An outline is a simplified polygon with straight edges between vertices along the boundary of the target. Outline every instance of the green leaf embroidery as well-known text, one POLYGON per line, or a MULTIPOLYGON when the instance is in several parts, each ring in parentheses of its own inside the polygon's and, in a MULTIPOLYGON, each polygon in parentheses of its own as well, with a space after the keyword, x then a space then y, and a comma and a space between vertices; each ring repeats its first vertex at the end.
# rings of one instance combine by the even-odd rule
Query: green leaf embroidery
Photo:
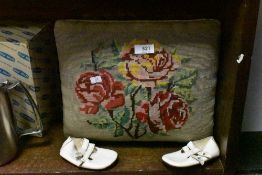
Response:
POLYGON ((192 113, 194 112, 192 107, 190 105, 189 107, 189 112, 192 113))
POLYGON ((193 68, 181 68, 177 70, 175 76, 172 76, 169 81, 169 90, 171 87, 171 89, 175 87, 176 86, 191 88, 197 78, 197 70, 193 68))
POLYGON ((141 88, 137 94, 136 95, 136 101, 147 100, 148 98, 148 90, 147 92, 146 88, 142 87, 141 88))
POLYGON ((118 108, 115 112, 115 116, 114 116, 117 121, 118 122, 123 126, 129 122, 130 118, 129 119, 130 115, 130 112, 128 108, 128 107, 125 106, 123 110, 123 108, 119 109, 118 108))
POLYGON ((103 111, 105 113, 109 112, 101 105, 99 105, 99 110, 103 111))
POLYGON ((124 131, 120 126, 116 124, 116 126, 114 134, 115 137, 123 136, 124 135, 124 131))
POLYGON ((182 80, 176 83, 177 86, 191 88, 195 82, 196 78, 197 78, 197 74, 193 74, 191 75, 185 79, 182 80))
MULTIPOLYGON (((115 111, 115 116, 114 116, 116 121, 123 126, 124 126, 129 122, 130 118, 129 119, 130 113, 130 112, 128 108, 126 107, 125 106, 123 111, 123 109, 119 109, 115 111)), ((115 129, 114 136, 117 137, 122 136, 124 135, 124 131, 122 127, 121 127, 117 124, 115 124, 115 129)))
POLYGON ((120 74, 116 74, 115 77, 116 80, 125 81, 127 81, 126 78, 125 78, 121 75, 120 74))
POLYGON ((121 118, 120 123, 123 125, 127 124, 129 121, 130 117, 130 113, 129 109, 125 106, 124 111, 124 113, 121 118))
POLYGON ((100 129, 110 129, 114 128, 114 124, 115 125, 110 119, 107 118, 109 117, 103 116, 102 117, 96 118, 92 120, 87 120, 87 122, 91 125, 92 125, 97 128, 100 129))
POLYGON ((181 88, 178 86, 175 87, 171 90, 178 94, 182 96, 188 103, 190 103, 194 102, 197 98, 192 94, 191 89, 187 88, 181 88))
POLYGON ((107 69, 111 68, 116 67, 120 60, 119 58, 114 58, 116 59, 109 58, 106 60, 104 60, 99 57, 97 58, 100 60, 102 60, 97 63, 97 67, 100 69, 103 68, 107 69))
POLYGON ((120 54, 120 50, 118 45, 116 41, 114 39, 111 45, 112 49, 112 51, 115 56, 120 54))
POLYGON ((106 47, 103 43, 100 43, 98 47, 92 51, 92 61, 94 65, 95 63, 95 68, 98 69, 110 69, 114 67, 118 64, 120 60, 119 56, 120 52, 117 45, 116 41, 113 41, 110 47, 106 47))
POLYGON ((129 83, 125 88, 124 90, 125 94, 125 95, 129 95, 135 91, 135 90, 138 86, 133 85, 135 84, 129 83))

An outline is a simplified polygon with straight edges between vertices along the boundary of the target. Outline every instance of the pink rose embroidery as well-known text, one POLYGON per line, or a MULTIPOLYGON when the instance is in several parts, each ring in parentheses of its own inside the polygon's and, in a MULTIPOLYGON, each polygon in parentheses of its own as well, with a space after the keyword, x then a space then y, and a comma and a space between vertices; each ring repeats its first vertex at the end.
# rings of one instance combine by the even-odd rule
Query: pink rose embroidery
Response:
POLYGON ((99 106, 100 104, 108 110, 112 110, 113 109, 124 105, 125 101, 123 93, 124 88, 122 83, 118 81, 115 81, 111 74, 104 70, 100 70, 102 71, 89 71, 84 73, 80 75, 76 82, 75 89, 76 94, 82 104, 79 110, 87 114, 96 114, 99 110, 99 106), (100 76, 102 81, 93 83, 91 82, 91 78, 94 77, 98 77, 96 76, 100 76))
POLYGON ((150 130, 154 133, 156 133, 161 130, 166 131, 174 129, 178 129, 182 127, 184 125, 188 118, 189 114, 189 109, 188 105, 184 100, 182 97, 171 92, 167 92, 159 91, 153 98, 150 102, 146 101, 142 101, 140 105, 137 109, 136 112, 136 116, 138 120, 144 123, 148 123, 150 130))
POLYGON ((161 45, 155 41, 141 40, 134 40, 128 45, 123 48, 120 56, 122 60, 118 66, 119 71, 123 76, 132 81, 142 85, 145 87, 154 87, 158 81, 167 81, 167 76, 170 71, 174 71, 178 66, 177 62, 176 62, 171 53, 159 46, 161 45), (154 44, 155 50, 155 54, 134 54, 134 44, 145 44, 147 43, 154 44))

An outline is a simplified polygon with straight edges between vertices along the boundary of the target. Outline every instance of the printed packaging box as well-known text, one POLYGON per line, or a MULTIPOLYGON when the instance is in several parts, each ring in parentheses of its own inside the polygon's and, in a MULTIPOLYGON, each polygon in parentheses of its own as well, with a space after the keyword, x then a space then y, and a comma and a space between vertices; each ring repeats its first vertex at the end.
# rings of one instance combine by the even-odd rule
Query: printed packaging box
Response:
MULTIPOLYGON (((58 65, 54 40, 52 34, 52 27, 48 24, 41 23, 36 24, 28 23, 15 23, 7 23, 3 24, 0 24, 0 79, 13 81, 18 80, 22 82, 26 86, 39 108, 40 113, 45 129, 48 125, 48 123, 56 114, 60 108, 59 102, 60 98, 59 86, 58 65)), ((18 129, 25 129, 34 126, 35 117, 31 106, 27 98, 21 90, 20 88, 16 88, 10 92, 10 94, 14 116, 16 117, 18 129)))

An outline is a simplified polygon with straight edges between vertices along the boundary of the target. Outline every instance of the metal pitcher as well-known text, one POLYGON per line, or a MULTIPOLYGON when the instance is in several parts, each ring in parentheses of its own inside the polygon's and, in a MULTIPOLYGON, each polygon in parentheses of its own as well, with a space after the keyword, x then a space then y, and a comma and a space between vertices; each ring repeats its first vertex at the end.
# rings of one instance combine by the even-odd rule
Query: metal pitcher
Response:
POLYGON ((42 136, 43 126, 40 117, 39 111, 37 106, 33 99, 28 91, 22 83, 18 82, 0 81, 0 166, 9 162, 16 156, 18 149, 18 142, 20 137, 23 136, 28 135, 32 135, 40 137, 42 136), (10 100, 9 95, 10 90, 11 90, 17 86, 20 86, 23 90, 30 102, 34 112, 35 116, 35 123, 36 125, 34 129, 27 129, 18 134, 17 131, 15 118, 14 118, 13 114, 10 100))

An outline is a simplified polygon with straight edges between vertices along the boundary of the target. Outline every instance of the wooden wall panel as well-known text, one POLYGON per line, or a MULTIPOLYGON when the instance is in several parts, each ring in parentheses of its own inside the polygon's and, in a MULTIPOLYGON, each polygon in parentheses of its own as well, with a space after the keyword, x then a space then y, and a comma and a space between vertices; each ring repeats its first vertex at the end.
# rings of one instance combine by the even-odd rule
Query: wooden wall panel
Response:
POLYGON ((250 64, 252 53, 256 27, 259 4, 259 0, 232 0, 227 6, 224 11, 222 33, 221 52, 219 69, 218 84, 217 90, 215 135, 220 144, 223 161, 225 168, 225 172, 229 175, 233 174, 238 164, 239 152, 239 140, 241 129, 245 99, 247 87, 250 64), (245 55, 244 60, 239 64, 235 61, 242 52, 245 55))
POLYGON ((220 13, 224 0, 200 0, 202 1, 190 0, 140 0, 62 0, 64 1, 54 0, 0 0, 0 19, 4 19, 35 20, 51 20, 69 18, 94 19, 181 19, 204 18, 217 18, 220 13))

